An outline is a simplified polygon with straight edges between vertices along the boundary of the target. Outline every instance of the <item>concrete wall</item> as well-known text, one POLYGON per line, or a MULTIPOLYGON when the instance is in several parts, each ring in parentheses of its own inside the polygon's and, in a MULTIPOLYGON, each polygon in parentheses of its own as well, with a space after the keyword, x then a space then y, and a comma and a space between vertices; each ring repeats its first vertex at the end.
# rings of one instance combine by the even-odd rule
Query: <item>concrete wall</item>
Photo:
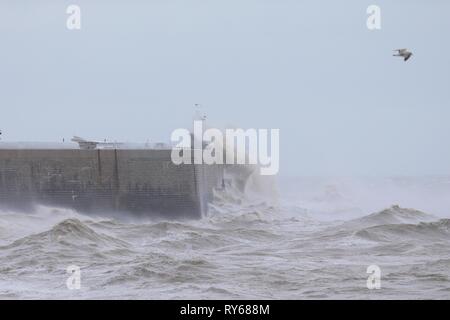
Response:
POLYGON ((76 149, 60 150, 38 150, 0 149, 0 206, 29 207, 37 203, 74 208, 83 212, 106 211, 132 212, 143 215, 158 215, 170 218, 183 216, 188 217, 199 217, 206 212, 207 202, 211 200, 213 187, 220 186, 222 179, 222 166, 192 165, 174 165, 170 158, 170 150, 80 150, 76 149))

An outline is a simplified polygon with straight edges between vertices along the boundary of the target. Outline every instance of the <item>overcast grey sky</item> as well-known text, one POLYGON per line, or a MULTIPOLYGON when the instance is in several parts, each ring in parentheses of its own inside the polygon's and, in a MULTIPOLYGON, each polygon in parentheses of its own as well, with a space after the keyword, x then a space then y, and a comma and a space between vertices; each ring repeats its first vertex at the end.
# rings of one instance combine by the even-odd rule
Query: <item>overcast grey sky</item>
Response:
POLYGON ((50 1, 0 0, 0 128, 3 132, 3 140, 56 141, 76 135, 97 139, 109 138, 124 141, 169 140, 172 129, 191 126, 194 102, 204 104, 211 127, 235 126, 245 128, 280 128, 281 175, 401 175, 450 174, 450 43, 450 2, 442 0, 353 1, 249 0, 192 0, 104 1, 94 0, 50 1), (378 4, 382 11, 382 30, 370 32, 366 27, 366 10, 369 4, 378 4), (82 11, 82 29, 77 31, 66 30, 66 9, 69 4, 78 4, 82 11), (392 56, 392 49, 409 47, 415 54, 407 63, 392 56))

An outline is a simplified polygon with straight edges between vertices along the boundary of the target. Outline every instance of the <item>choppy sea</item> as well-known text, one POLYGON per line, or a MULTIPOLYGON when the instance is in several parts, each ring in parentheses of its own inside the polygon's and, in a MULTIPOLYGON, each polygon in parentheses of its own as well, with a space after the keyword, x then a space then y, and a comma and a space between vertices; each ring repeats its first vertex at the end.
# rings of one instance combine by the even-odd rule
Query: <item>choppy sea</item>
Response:
POLYGON ((320 178, 300 177, 280 179, 276 181, 247 181, 244 185, 231 183, 223 190, 218 190, 206 216, 199 220, 168 221, 137 218, 129 216, 116 217, 81 214, 68 209, 39 206, 32 212, 20 212, 0 209, 0 299, 298 299, 450 299, 450 177, 338 178, 320 178), (380 289, 368 289, 368 266, 377 266, 380 271, 380 289), (71 275, 66 271, 69 266, 79 267, 80 289, 68 289, 67 282, 71 275))

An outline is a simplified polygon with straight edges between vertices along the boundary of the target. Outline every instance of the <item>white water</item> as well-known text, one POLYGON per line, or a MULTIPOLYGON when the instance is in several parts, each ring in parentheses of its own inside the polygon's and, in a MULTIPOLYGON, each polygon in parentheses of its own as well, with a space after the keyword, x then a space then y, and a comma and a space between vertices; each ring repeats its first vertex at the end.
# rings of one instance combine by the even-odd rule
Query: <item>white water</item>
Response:
POLYGON ((156 221, 87 216, 65 209, 39 207, 34 213, 0 211, 0 299, 45 298, 82 299, 89 298, 140 299, 333 299, 391 299, 395 298, 418 299, 450 299, 450 293, 450 209, 450 177, 388 179, 304 178, 280 180, 277 189, 272 181, 264 181, 252 176, 245 184, 235 179, 224 191, 218 191, 208 217, 197 221, 156 221), (366 286, 366 268, 373 263, 381 268, 381 290, 369 290, 366 286), (69 290, 66 286, 66 268, 70 265, 81 266, 81 290, 69 290))

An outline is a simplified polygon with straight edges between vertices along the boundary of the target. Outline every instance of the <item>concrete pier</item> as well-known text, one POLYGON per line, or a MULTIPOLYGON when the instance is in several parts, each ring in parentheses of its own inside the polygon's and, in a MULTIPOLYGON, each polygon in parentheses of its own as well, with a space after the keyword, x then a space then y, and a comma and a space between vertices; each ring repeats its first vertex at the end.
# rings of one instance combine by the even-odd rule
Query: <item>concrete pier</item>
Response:
POLYGON ((175 218, 180 217, 199 218, 207 212, 207 203, 211 200, 213 188, 220 186, 223 178, 223 167, 218 165, 193 165, 188 164, 176 165, 172 163, 169 150, 136 149, 87 150, 75 149, 0 149, 0 206, 26 208, 39 204, 73 208, 81 212, 130 212, 138 215, 159 216, 166 218, 175 218))

